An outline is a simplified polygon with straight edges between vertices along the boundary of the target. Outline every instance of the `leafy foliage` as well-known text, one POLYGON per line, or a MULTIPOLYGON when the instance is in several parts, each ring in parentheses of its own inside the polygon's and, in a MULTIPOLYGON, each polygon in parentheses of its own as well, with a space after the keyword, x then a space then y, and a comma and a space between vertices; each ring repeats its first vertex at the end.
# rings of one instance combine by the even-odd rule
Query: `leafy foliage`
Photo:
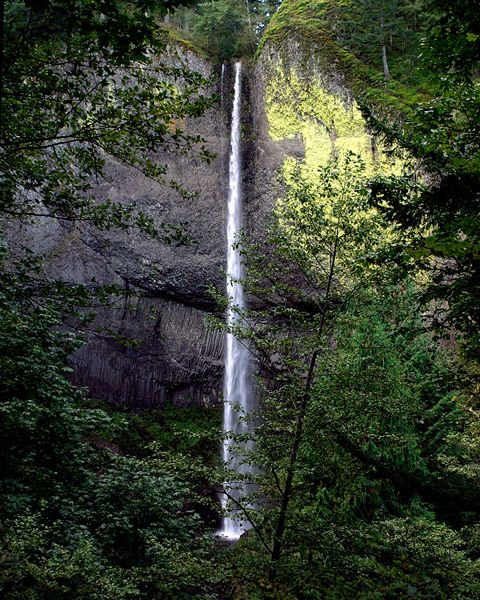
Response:
POLYGON ((208 590, 211 540, 203 535, 199 516, 184 507, 189 491, 185 484, 166 472, 163 463, 142 446, 143 459, 125 453, 115 442, 128 423, 127 419, 86 405, 83 391, 74 388, 68 381, 67 357, 79 343, 77 337, 60 328, 70 302, 76 306, 92 301, 81 286, 46 300, 44 286, 39 295, 31 275, 32 264, 28 262, 1 276, 0 321, 2 333, 0 340, 1 397, 0 412, 2 434, 1 445, 1 590, 4 598, 64 598, 73 594, 79 598, 190 597, 190 590, 196 589, 200 596, 208 590))
POLYGON ((280 4, 282 0, 242 0, 235 2, 231 0, 210 0, 199 3, 191 8, 180 7, 165 19, 168 25, 181 30, 183 36, 188 37, 194 43, 205 50, 209 55, 222 62, 237 58, 250 56, 254 53, 256 45, 268 23, 280 4))
POLYGON ((365 111, 373 127, 391 143, 410 152, 417 162, 408 177, 379 178, 373 186, 373 202, 384 209, 385 216, 408 232, 420 228, 419 236, 405 251, 414 262, 416 268, 427 267, 434 276, 427 298, 445 303, 442 325, 456 328, 464 334, 467 350, 474 356, 479 350, 479 304, 479 253, 478 224, 480 179, 478 133, 480 103, 479 86, 477 81, 479 53, 479 23, 477 13, 456 6, 447 8, 444 2, 431 2, 429 6, 436 16, 431 34, 425 41, 426 66, 437 78, 439 92, 431 101, 420 104, 400 128, 378 118, 372 106, 365 111), (428 183, 418 184, 418 171, 428 173, 428 183))
POLYGON ((193 25, 193 31, 203 43, 210 53, 222 61, 227 61, 245 54, 252 53, 252 49, 255 42, 252 29, 248 24, 248 14, 245 9, 245 4, 231 0, 217 0, 200 4, 198 10, 198 16, 193 25))
POLYGON ((370 256, 396 244, 396 236, 380 213, 369 208, 368 182, 362 162, 349 154, 320 169, 314 177, 296 170, 288 181, 287 195, 280 202, 264 249, 244 247, 250 270, 245 283, 258 308, 242 314, 244 326, 234 326, 234 333, 250 342, 264 383, 261 408, 254 437, 256 450, 245 457, 260 467, 255 480, 260 490, 244 500, 254 527, 237 550, 237 570, 247 597, 284 598, 467 597, 476 595, 480 581, 474 543, 468 537, 468 529, 479 522, 474 442, 468 455, 464 445, 477 420, 465 410, 466 400, 455 386, 462 384, 451 353, 439 349, 421 315, 419 284, 410 276, 399 281, 397 271, 371 262, 370 256))
MULTIPOLYGON (((190 500, 191 487, 168 471, 157 453, 142 438, 131 453, 117 443, 128 427, 128 418, 95 406, 69 380, 68 357, 82 342, 70 329, 73 317, 85 321, 96 307, 108 302, 118 289, 107 287, 73 285, 48 279, 41 269, 42 261, 27 248, 21 261, 12 257, 2 243, 0 259, 0 421, 1 435, 0 486, 0 594, 6 598, 170 598, 209 597, 221 574, 211 570, 212 542, 190 500)), ((164 184, 165 169, 154 156, 157 149, 184 154, 197 146, 203 159, 211 158, 198 137, 185 134, 180 125, 184 118, 200 115, 214 101, 201 94, 208 81, 167 57, 168 38, 157 27, 156 18, 177 2, 119 2, 107 0, 98 3, 55 0, 39 3, 6 1, 0 72, 0 210, 3 228, 13 219, 27 220, 38 216, 126 229, 134 225, 157 236, 151 221, 134 207, 117 204, 91 192, 108 159, 122 161, 164 184)), ((175 181, 166 182, 183 194, 187 193, 175 181)), ((165 223, 164 235, 174 235, 165 223)))
POLYGON ((429 25, 429 16, 423 1, 412 2, 411 0, 362 0, 358 2, 344 2, 336 6, 334 2, 328 12, 328 17, 335 34, 337 42, 363 60, 381 70, 382 52, 387 63, 394 76, 411 84, 415 82, 413 78, 419 76, 411 69, 416 65, 419 49, 420 37, 429 25))
MULTIPOLYGON (((213 102, 199 93, 207 83, 203 77, 182 66, 173 66, 159 57, 166 49, 169 37, 157 27, 151 11, 152 5, 162 8, 159 3, 75 2, 58 0, 34 8, 19 2, 7 2, 1 81, 0 211, 5 215, 22 218, 41 214, 60 219, 88 221, 99 227, 127 227, 134 224, 155 235, 151 220, 130 205, 121 205, 106 198, 97 198, 91 191, 93 181, 101 176, 108 156, 139 169, 162 184, 165 180, 166 169, 152 153, 159 149, 183 154, 202 141, 198 137, 185 134, 180 125, 184 118, 200 115, 213 102)), ((207 148, 200 146, 199 155, 209 159, 207 148)), ((176 182, 170 182, 178 191, 183 191, 176 182)))
MULTIPOLYGON (((363 160, 336 147, 332 160, 311 152, 305 162, 288 160, 283 171, 286 194, 278 203, 266 241, 256 246, 239 239, 249 270, 245 285, 252 303, 233 326, 221 325, 248 343, 258 364, 262 408, 253 416, 255 448, 243 456, 259 468, 250 476, 257 488, 244 499, 244 512, 254 526, 230 552, 216 553, 209 525, 216 521, 211 482, 225 482, 225 470, 215 464, 217 412, 209 429, 193 410, 134 415, 115 413, 97 405, 68 382, 68 357, 81 341, 64 324, 70 315, 79 317, 117 291, 112 288, 93 289, 47 280, 31 252, 17 262, 2 248, 0 276, 0 471, 0 591, 5 598, 213 598, 225 595, 241 598, 474 598, 480 596, 478 363, 456 356, 455 345, 431 334, 438 322, 458 328, 472 357, 478 349, 478 47, 478 15, 471 2, 344 1, 286 0, 268 28, 263 43, 294 37, 310 52, 323 52, 323 62, 341 64, 356 93, 367 86, 363 111, 383 139, 414 157, 401 174, 372 178, 363 160), (424 42, 424 58, 435 73, 429 80, 429 99, 378 75, 379 47, 388 52, 392 73, 408 83, 422 27, 433 24, 424 42), (384 116, 403 113, 393 126, 384 116)), ((6 2, 6 28, 1 76, 0 209, 5 216, 26 219, 40 213, 59 219, 87 221, 101 227, 139 226, 156 236, 147 217, 92 194, 91 185, 110 155, 163 182, 165 169, 153 159, 156 148, 183 153, 202 142, 181 130, 182 118, 199 115, 211 102, 199 94, 206 80, 153 55, 165 51, 166 39, 156 26, 151 9, 161 18, 174 3, 52 0, 40 3, 6 2)), ((257 15, 273 12, 262 2, 236 3, 219 0, 192 10, 195 31, 220 61, 252 50, 257 15)), ((280 80, 274 94, 297 99, 296 111, 282 115, 289 124, 277 137, 295 135, 296 120, 317 119, 348 136, 361 121, 357 109, 343 122, 330 95, 317 93, 312 107, 299 79, 280 80)))

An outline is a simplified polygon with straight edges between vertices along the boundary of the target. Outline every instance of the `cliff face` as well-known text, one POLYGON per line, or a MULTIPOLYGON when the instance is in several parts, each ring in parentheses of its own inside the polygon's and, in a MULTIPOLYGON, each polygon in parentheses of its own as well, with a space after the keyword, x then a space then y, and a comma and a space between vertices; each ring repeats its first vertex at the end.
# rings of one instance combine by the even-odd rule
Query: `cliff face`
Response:
POLYGON ((334 62, 326 64, 321 43, 317 45, 306 44, 300 32, 291 32, 292 36, 286 39, 266 41, 257 59, 254 74, 254 78, 258 90, 255 96, 261 98, 262 105, 256 109, 259 114, 263 112, 262 129, 270 147, 276 148, 279 165, 276 179, 288 186, 289 174, 295 163, 306 177, 315 177, 315 171, 332 159, 352 152, 364 161, 367 173, 387 173, 400 167, 390 156, 381 143, 371 135, 358 104, 348 76, 344 71, 341 64, 334 62))
MULTIPOLYGON (((87 226, 42 217, 29 225, 10 225, 9 237, 14 243, 18 241, 45 256, 47 274, 70 282, 81 283, 116 284, 131 291, 133 295, 113 309, 100 309, 86 336, 87 343, 72 359, 74 383, 90 388, 91 395, 117 404, 135 407, 161 406, 168 402, 178 405, 210 405, 219 401, 223 362, 223 335, 208 329, 205 323, 206 310, 214 306, 208 291, 209 284, 223 289, 225 262, 225 201, 228 185, 228 159, 229 137, 228 111, 219 104, 201 118, 191 119, 184 124, 188 134, 203 136, 209 150, 217 155, 212 164, 208 164, 190 154, 183 155, 163 153, 158 160, 168 166, 166 181, 175 180, 189 190, 198 193, 198 197, 184 200, 174 189, 157 184, 134 169, 112 160, 107 161, 104 178, 93 189, 96 197, 122 203, 133 203, 142 211, 152 217, 157 227, 163 224, 184 226, 191 241, 186 244, 151 238, 137 229, 127 233, 117 230, 103 231, 87 226)), ((171 50, 170 61, 186 61, 192 69, 206 76, 213 75, 213 67, 205 60, 181 48, 171 50)), ((218 77, 218 86, 208 92, 221 91, 218 77)))
POLYGON ((335 158, 338 168, 344 168, 352 154, 360 160, 365 178, 402 172, 403 162, 398 157, 394 158, 382 141, 372 135, 360 106, 363 101, 377 114, 398 119, 409 113, 409 103, 418 101, 417 95, 394 81, 385 82, 384 78, 337 44, 328 12, 330 1, 319 3, 314 0, 284 0, 263 36, 250 77, 250 108, 253 131, 249 159, 246 163, 246 202, 249 231, 260 238, 267 217, 290 184, 294 184, 295 173, 315 185, 320 185, 319 170, 335 158))
POLYGON ((116 335, 90 336, 89 342, 78 351, 74 358, 74 383, 88 386, 91 396, 104 399, 117 405, 126 405, 135 409, 161 407, 168 403, 177 406, 210 406, 219 403, 223 370, 223 338, 219 333, 208 330, 205 324, 206 313, 200 309, 160 297, 140 296, 124 303, 123 307, 98 312, 96 323, 107 328, 116 335), (118 340, 118 336, 137 339, 139 344, 131 347, 118 340))
MULTIPOLYGON (((229 121, 231 106, 232 68, 227 68, 223 82, 217 70, 215 89, 223 99, 203 117, 186 122, 186 132, 201 135, 217 158, 209 165, 190 155, 159 155, 162 162, 168 165, 167 179, 173 179, 199 195, 191 200, 182 199, 173 189, 157 185, 137 171, 111 160, 106 164, 105 177, 95 188, 96 196, 134 204, 158 224, 186 225, 192 243, 178 245, 150 238, 140 232, 105 231, 41 218, 31 225, 15 226, 10 236, 46 256, 48 274, 70 282, 116 284, 135 293, 112 309, 99 309, 85 346, 72 358, 74 383, 88 387, 92 395, 113 403, 138 408, 165 405, 215 405, 221 400, 223 369, 223 334, 209 330, 204 320, 213 306, 208 290, 210 285, 224 290, 226 255, 225 223, 228 185, 229 121)), ((332 56, 330 46, 304 38, 305 32, 281 15, 299 2, 287 0, 273 20, 253 68, 244 69, 242 123, 243 184, 246 230, 256 238, 262 238, 268 216, 286 187, 291 164, 299 164, 311 174, 331 156, 349 150, 361 155, 371 170, 396 168, 368 133, 352 92, 352 82, 344 63, 332 56)), ((214 72, 209 62, 183 49, 170 60, 187 60, 192 68, 209 77, 214 72)))

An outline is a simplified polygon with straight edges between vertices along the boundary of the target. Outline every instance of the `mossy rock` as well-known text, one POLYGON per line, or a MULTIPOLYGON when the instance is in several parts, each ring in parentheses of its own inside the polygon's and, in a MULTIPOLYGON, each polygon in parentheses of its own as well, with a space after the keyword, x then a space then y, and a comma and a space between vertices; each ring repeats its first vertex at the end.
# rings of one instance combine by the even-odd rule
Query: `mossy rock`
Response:
POLYGON ((315 72, 321 71, 325 74, 343 79, 344 87, 348 89, 359 104, 367 104, 375 109, 381 116, 398 119, 407 117, 412 108, 428 99, 428 95, 416 89, 411 88, 393 80, 385 81, 382 73, 370 66, 365 64, 350 52, 340 46, 335 40, 335 33, 332 27, 331 13, 339 10, 338 3, 331 0, 284 0, 278 11, 273 17, 262 39, 257 52, 257 57, 273 52, 281 56, 286 64, 292 61, 292 52, 297 54, 295 61, 297 70, 303 81, 307 81, 315 72))

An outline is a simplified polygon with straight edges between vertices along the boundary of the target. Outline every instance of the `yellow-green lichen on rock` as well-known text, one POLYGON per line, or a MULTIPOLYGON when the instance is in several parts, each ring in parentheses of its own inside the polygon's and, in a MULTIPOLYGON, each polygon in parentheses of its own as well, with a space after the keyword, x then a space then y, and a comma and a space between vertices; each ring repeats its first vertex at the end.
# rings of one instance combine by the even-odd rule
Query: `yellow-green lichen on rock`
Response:
MULTIPOLYGON (((365 97, 362 93, 362 82, 369 94, 372 90, 375 79, 364 65, 336 45, 327 35, 325 24, 319 15, 328 2, 317 2, 309 0, 285 0, 267 32, 257 59, 257 68, 263 82, 263 95, 267 134, 271 142, 280 144, 284 151, 284 158, 279 168, 284 187, 278 196, 274 212, 277 222, 299 253, 305 247, 305 262, 315 245, 319 221, 322 225, 322 237, 329 227, 338 232, 338 212, 348 212, 349 230, 355 229, 359 234, 351 253, 346 248, 343 253, 345 261, 353 263, 360 256, 366 256, 387 241, 391 242, 397 236, 393 229, 385 226, 378 211, 365 203, 362 194, 371 176, 401 173, 405 164, 400 158, 392 158, 392 153, 370 132, 359 105, 365 97), (349 193, 327 193, 326 176, 330 169, 338 174, 338 185, 348 185, 349 193), (295 22, 288 20, 290 6, 295 8, 295 22)), ((381 105, 385 94, 390 94, 381 83, 375 91, 381 105)), ((321 251, 313 253, 318 261, 321 251)))
POLYGON ((291 60, 287 66, 278 56, 269 70, 265 91, 265 102, 268 132, 273 141, 280 142, 285 139, 300 138, 304 147, 304 158, 287 156, 280 167, 286 195, 278 199, 274 213, 283 232, 299 252, 304 251, 303 259, 313 273, 318 266, 309 262, 321 260, 321 250, 312 252, 318 242, 318 223, 322 223, 322 240, 329 229, 337 231, 339 212, 348 212, 348 229, 366 233, 356 237, 354 250, 345 245, 341 260, 352 263, 360 257, 376 251, 387 240, 391 242, 396 235, 391 227, 386 227, 377 211, 359 200, 366 181, 373 175, 400 172, 403 166, 399 159, 394 159, 367 130, 367 125, 357 104, 345 90, 339 87, 334 92, 320 71, 312 70, 308 77, 297 71, 291 60), (333 191, 324 187, 325 174, 331 168, 339 172, 333 191), (295 190, 299 185, 306 194, 296 195, 295 190), (345 185, 349 188, 346 194, 345 185))
POLYGON ((305 155, 304 167, 313 171, 320 165, 325 165, 333 156, 353 152, 362 158, 368 175, 399 173, 402 169, 402 160, 394 161, 381 143, 371 135, 358 103, 367 103, 372 110, 397 120, 407 115, 412 105, 417 105, 424 97, 393 80, 385 81, 380 73, 340 46, 335 40, 334 24, 336 19, 341 18, 341 2, 330 0, 284 0, 267 29, 260 44, 257 59, 266 75, 265 92, 265 105, 269 137, 275 141, 299 138, 304 142, 305 155))
POLYGON ((267 114, 272 138, 277 140, 297 135, 300 126, 307 120, 322 127, 329 135, 338 136, 357 134, 364 134, 364 122, 361 114, 356 104, 352 101, 350 110, 346 110, 345 102, 338 96, 328 92, 314 81, 302 79, 292 68, 288 73, 282 64, 278 64, 269 80, 267 90, 267 114))
MULTIPOLYGON (((278 55, 267 70, 268 76, 265 92, 265 105, 269 135, 274 142, 298 137, 302 140, 305 148, 304 169, 305 175, 312 176, 318 167, 326 165, 331 158, 350 152, 362 157, 367 174, 390 173, 401 169, 401 163, 392 159, 379 142, 375 140, 367 130, 367 125, 356 102, 351 96, 349 91, 338 86, 336 92, 329 89, 333 86, 327 82, 321 71, 312 66, 309 73, 299 72, 290 59, 288 67, 278 55)), ((292 159, 286 159, 283 169, 284 177, 287 177, 292 164, 292 159)))

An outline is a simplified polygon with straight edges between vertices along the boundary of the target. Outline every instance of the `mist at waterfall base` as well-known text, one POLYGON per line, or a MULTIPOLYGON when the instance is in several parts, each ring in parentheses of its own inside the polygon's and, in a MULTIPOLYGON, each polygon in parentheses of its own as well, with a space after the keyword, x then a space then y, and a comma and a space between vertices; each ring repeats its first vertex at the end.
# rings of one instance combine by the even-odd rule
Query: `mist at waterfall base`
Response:
MULTIPOLYGON (((229 438, 228 434, 243 434, 248 432, 248 423, 245 419, 252 407, 252 396, 250 354, 245 345, 228 332, 226 341, 225 366, 223 431, 225 435, 223 446, 223 459, 225 464, 234 471, 242 475, 252 472, 252 467, 244 462, 241 455, 235 453, 235 448, 242 445, 229 438)), ((242 226, 241 159, 240 129, 241 123, 241 62, 236 62, 235 69, 234 96, 232 113, 229 170, 229 187, 227 221, 227 294, 232 305, 242 310, 245 306, 243 286, 238 281, 242 275, 242 266, 240 252, 235 243, 242 226)), ((230 540, 237 540, 250 525, 246 520, 241 521, 242 512, 233 510, 230 517, 225 516, 218 534, 230 540)), ((232 502, 241 498, 246 493, 246 484, 240 481, 236 483, 228 482, 223 485, 231 497, 230 501, 225 493, 221 494, 222 509, 232 508, 232 502)), ((239 317, 235 311, 229 310, 226 323, 233 325, 239 317)))

